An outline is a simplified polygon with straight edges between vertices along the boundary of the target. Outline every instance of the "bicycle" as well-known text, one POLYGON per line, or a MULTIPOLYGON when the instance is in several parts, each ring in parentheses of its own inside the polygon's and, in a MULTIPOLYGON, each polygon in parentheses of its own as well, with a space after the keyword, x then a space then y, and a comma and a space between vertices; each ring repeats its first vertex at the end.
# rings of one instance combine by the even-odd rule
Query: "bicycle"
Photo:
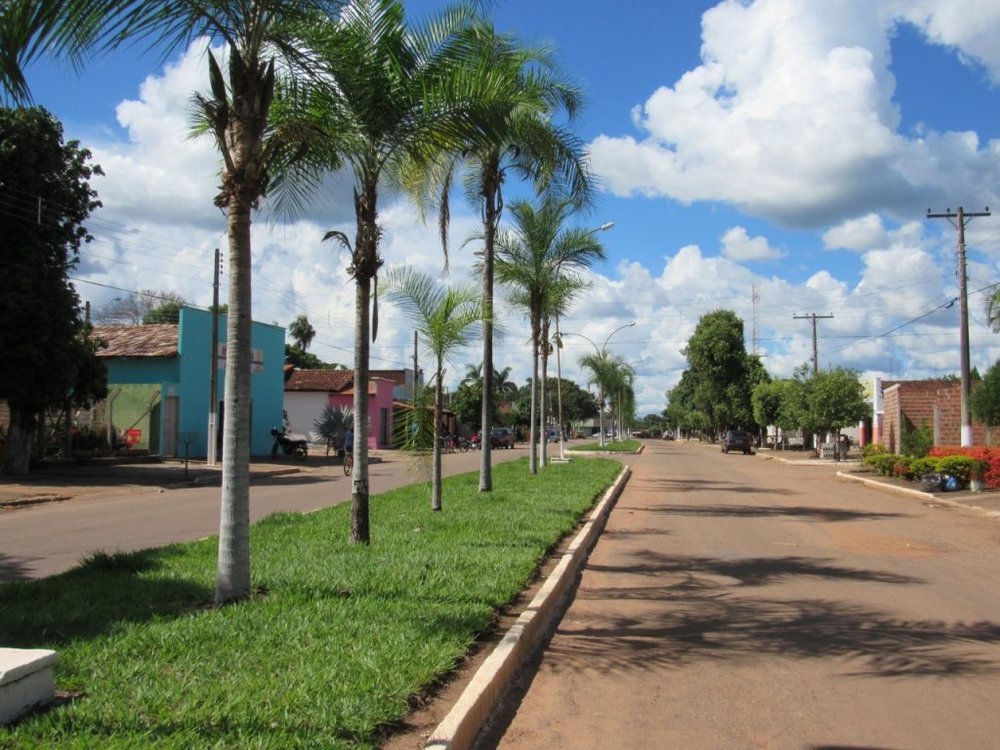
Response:
POLYGON ((343 469, 345 476, 349 476, 352 474, 354 463, 353 452, 345 452, 343 463, 343 469))

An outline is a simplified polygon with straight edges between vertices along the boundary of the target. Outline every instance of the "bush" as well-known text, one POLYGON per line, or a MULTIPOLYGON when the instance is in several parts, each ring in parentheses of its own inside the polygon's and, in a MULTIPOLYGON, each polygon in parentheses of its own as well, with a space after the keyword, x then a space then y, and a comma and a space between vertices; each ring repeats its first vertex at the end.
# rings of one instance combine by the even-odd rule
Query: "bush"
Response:
POLYGON ((948 446, 937 446, 931 450, 930 455, 939 458, 954 456, 965 456, 975 459, 979 462, 972 475, 982 479, 986 488, 995 489, 1000 488, 1000 448, 982 446, 970 447, 948 446))
POLYGON ((896 456, 891 468, 891 474, 892 476, 909 480, 913 479, 914 475, 911 469, 911 464, 915 459, 910 456, 902 455, 904 456, 896 456))
POLYGON ((877 453, 867 457, 863 460, 865 464, 870 466, 877 472, 885 476, 892 476, 895 465, 901 457, 896 454, 884 453, 877 453))
POLYGON ((908 430, 902 435, 901 448, 903 455, 910 456, 918 458, 927 456, 934 444, 934 440, 933 431, 928 426, 923 426, 919 428, 908 430))
POLYGON ((873 456, 884 454, 888 452, 888 451, 885 445, 881 443, 869 443, 862 447, 861 454, 863 460, 873 456))
POLYGON ((940 472, 937 458, 928 457, 914 459, 910 465, 911 471, 914 478, 919 478, 929 474, 935 474, 940 472))

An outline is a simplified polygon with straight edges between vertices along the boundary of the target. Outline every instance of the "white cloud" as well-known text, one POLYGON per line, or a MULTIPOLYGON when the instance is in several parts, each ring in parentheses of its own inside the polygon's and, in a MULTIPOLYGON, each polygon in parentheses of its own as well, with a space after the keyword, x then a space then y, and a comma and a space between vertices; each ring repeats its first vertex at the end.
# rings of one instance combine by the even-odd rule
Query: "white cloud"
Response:
POLYGON ((824 225, 873 210, 903 213, 969 185, 996 184, 982 178, 1000 165, 996 146, 979 142, 974 133, 929 133, 917 140, 902 136, 889 55, 890 38, 900 20, 914 21, 927 34, 995 67, 998 53, 982 40, 1000 35, 1000 21, 993 3, 975 3, 973 17, 961 22, 945 0, 918 2, 919 11, 893 0, 803 4, 797 0, 759 0, 753 3, 723 2, 703 15, 702 65, 682 76, 673 86, 660 86, 632 116, 643 137, 600 135, 591 144, 594 168, 610 192, 622 196, 637 194, 668 197, 681 202, 718 201, 734 204, 741 211, 796 226, 824 225))
POLYGON ((862 217, 849 220, 825 232, 823 236, 824 246, 830 249, 847 249, 859 251, 864 251, 882 244, 886 241, 886 234, 881 217, 873 212, 862 217))
POLYGON ((724 256, 737 262, 756 261, 767 261, 778 260, 786 255, 779 249, 770 246, 766 238, 758 236, 750 237, 744 227, 736 226, 727 230, 722 237, 722 251, 724 256))

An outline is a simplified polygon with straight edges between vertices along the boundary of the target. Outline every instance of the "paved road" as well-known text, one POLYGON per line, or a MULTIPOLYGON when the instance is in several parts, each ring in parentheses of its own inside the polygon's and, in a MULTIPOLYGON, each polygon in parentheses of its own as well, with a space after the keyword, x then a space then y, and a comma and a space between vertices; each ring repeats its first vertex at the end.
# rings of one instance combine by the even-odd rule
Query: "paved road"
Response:
MULTIPOLYGON (((89 487, 81 476, 52 479, 47 486, 41 477, 34 491, 73 495, 69 501, 38 504, 0 512, 0 582, 43 577, 68 570, 94 550, 134 550, 218 534, 220 495, 219 483, 192 486, 175 482, 183 476, 183 467, 134 467, 122 468, 116 476, 93 475, 89 487), (141 474, 152 470, 163 486, 152 486, 141 474), (124 485, 120 480, 123 473, 128 481, 124 485)), ((301 472, 257 479, 252 482, 250 508, 252 522, 278 511, 306 512, 351 500, 350 479, 344 476, 340 464, 313 458, 301 472)), ((410 457, 393 451, 380 451, 382 462, 370 464, 370 492, 377 493, 414 482, 410 457)), ((445 454, 442 464, 446 475, 479 470, 479 452, 445 454)), ((494 463, 515 459, 527 454, 525 447, 492 451, 494 463)), ((205 468, 191 471, 205 478, 205 468)), ((19 490, 28 495, 29 487, 19 490)))
POLYGON ((838 481, 830 468, 790 466, 688 444, 656 442, 631 461, 634 473, 587 565, 575 598, 542 656, 533 677, 484 748, 622 748, 872 750, 985 750, 1000 747, 1000 523, 979 513, 838 481))

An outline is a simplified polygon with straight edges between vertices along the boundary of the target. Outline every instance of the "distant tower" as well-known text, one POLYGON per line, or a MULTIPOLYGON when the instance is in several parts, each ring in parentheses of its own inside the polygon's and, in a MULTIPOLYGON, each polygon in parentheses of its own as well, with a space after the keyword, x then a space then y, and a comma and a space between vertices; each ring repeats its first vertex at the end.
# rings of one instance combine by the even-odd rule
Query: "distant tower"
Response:
POLYGON ((759 333, 758 320, 759 291, 755 283, 752 287, 752 308, 753 312, 752 319, 752 351, 755 356, 758 350, 758 337, 759 333))

